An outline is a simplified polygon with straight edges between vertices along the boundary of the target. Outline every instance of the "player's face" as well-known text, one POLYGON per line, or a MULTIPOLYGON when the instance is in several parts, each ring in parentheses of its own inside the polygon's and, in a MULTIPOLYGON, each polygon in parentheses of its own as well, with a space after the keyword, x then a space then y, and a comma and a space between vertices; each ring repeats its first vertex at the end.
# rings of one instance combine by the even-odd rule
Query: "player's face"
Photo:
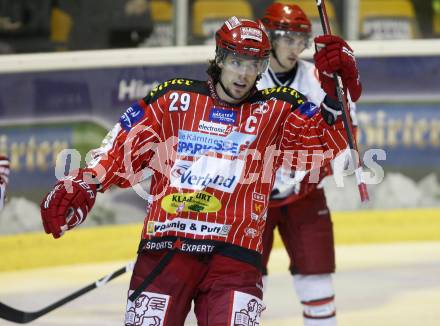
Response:
POLYGON ((284 71, 288 71, 294 68, 298 59, 299 55, 304 51, 307 45, 307 35, 303 33, 280 33, 280 35, 277 35, 274 44, 274 49, 276 53, 279 63, 275 60, 271 60, 271 66, 275 64, 276 65, 280 66, 278 70, 284 71))
MULTIPOLYGON (((228 54, 224 60, 219 65, 222 70, 221 77, 221 81, 223 85, 229 93, 229 98, 231 95, 236 102, 240 101, 246 97, 254 85, 259 74, 261 74, 267 68, 267 59, 256 59, 247 57, 239 56, 232 54, 228 54)), ((230 101, 232 99, 225 99, 230 101)))

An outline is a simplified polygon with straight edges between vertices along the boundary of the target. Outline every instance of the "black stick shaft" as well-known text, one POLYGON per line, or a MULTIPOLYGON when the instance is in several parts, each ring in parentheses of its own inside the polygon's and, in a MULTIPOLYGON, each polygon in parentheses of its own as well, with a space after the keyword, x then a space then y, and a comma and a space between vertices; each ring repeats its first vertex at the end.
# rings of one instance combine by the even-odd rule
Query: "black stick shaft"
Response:
POLYGON ((112 273, 86 286, 63 298, 44 308, 34 312, 28 312, 19 310, 11 307, 0 302, 0 318, 13 322, 18 323, 28 323, 46 314, 87 293, 94 289, 102 286, 106 284, 112 280, 132 269, 132 264, 128 264, 112 273))
POLYGON ((327 15, 324 1, 318 0, 317 0, 317 4, 318 10, 320 17, 320 19, 324 34, 331 34, 331 27, 329 23, 328 17, 327 15))
MULTIPOLYGON (((360 174, 362 167, 362 160, 359 158, 354 156, 353 150, 359 154, 358 148, 356 142, 354 138, 354 134, 349 118, 349 112, 347 100, 342 86, 342 82, 339 76, 334 72, 333 78, 336 88, 338 99, 342 106, 342 116, 344 128, 347 136, 351 156, 354 163, 356 167, 356 178, 358 183, 358 187, 362 203, 369 200, 368 191, 366 185, 362 179, 360 174)), ((327 35, 331 34, 331 28, 327 14, 324 0, 316 0, 318 10, 323 31, 327 35)))
MULTIPOLYGON (((339 102, 342 104, 343 108, 342 112, 342 116, 346 133, 347 133, 348 141, 350 149, 354 149, 357 150, 357 147, 353 137, 353 132, 351 128, 351 124, 349 123, 348 116, 349 113, 345 95, 343 90, 340 86, 339 80, 337 74, 334 72, 333 77, 336 87, 339 102)), ((317 0, 317 5, 324 34, 329 35, 331 34, 331 29, 325 7, 325 2, 322 0, 317 0)))

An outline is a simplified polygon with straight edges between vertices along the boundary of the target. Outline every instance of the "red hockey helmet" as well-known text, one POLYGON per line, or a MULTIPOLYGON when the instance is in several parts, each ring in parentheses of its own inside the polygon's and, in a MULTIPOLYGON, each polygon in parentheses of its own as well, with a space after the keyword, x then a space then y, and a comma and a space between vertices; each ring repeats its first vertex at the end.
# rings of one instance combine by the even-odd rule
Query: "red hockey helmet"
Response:
POLYGON ((234 16, 229 18, 216 33, 215 35, 217 50, 217 55, 219 54, 219 50, 222 49, 237 55, 246 56, 257 58, 265 59, 269 58, 271 48, 271 44, 269 38, 264 29, 264 27, 261 23, 246 19, 240 19, 234 16))
POLYGON ((267 8, 264 16, 262 19, 262 21, 267 30, 279 30, 304 33, 310 34, 311 30, 312 24, 304 12, 298 5, 290 4, 284 4, 275 2, 267 8))

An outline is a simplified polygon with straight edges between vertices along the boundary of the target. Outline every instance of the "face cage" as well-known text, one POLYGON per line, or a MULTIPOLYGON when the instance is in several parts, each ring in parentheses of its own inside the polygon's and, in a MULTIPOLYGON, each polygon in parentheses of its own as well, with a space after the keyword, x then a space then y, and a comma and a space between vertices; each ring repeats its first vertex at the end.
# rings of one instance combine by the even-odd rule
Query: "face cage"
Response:
POLYGON ((252 60, 261 61, 261 66, 257 72, 257 76, 259 76, 264 73, 267 69, 269 65, 269 58, 258 58, 256 57, 239 54, 235 52, 231 51, 221 48, 217 47, 216 51, 215 62, 218 64, 222 62, 224 64, 226 59, 229 54, 245 60, 252 60))
POLYGON ((305 44, 305 49, 309 48, 312 42, 311 43, 312 33, 283 30, 269 30, 268 33, 271 40, 271 42, 273 42, 282 37, 300 37, 304 38, 305 44))

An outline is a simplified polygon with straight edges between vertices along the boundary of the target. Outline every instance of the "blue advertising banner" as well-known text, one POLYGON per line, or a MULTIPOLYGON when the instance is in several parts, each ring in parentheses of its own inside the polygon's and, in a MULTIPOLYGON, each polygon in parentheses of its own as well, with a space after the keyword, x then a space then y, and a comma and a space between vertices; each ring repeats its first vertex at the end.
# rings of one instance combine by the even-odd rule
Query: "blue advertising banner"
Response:
POLYGON ((394 101, 401 99, 409 100, 414 99, 420 100, 435 99, 440 102, 440 75, 439 71, 440 63, 440 56, 421 56, 419 57, 384 57, 362 58, 357 59, 358 66, 360 73, 363 86, 363 94, 361 98, 375 101, 378 98, 394 101))
MULTIPOLYGON (((145 96, 147 92, 160 82, 177 77, 205 80, 207 64, 202 64, 132 67, 39 72, 0 74, 0 119, 9 118, 38 118, 56 116, 74 116, 80 114, 92 115, 111 123, 116 121, 122 112, 134 101, 145 96)), ((434 100, 440 102, 440 74, 437 69, 440 65, 440 57, 431 57, 401 57, 359 58, 358 63, 364 90, 361 101, 400 101, 405 102, 412 99, 417 101, 434 100)))
POLYGON ((194 65, 155 66, 147 67, 121 68, 92 69, 67 71, 20 73, 0 75, 0 119, 9 118, 28 118, 65 117, 80 115, 93 115, 109 123, 115 123, 119 117, 132 102, 145 96, 147 92, 163 81, 177 77, 184 77, 198 79, 205 79, 206 64, 194 65))
POLYGON ((106 129, 94 123, 86 121, 81 122, 63 123, 49 123, 41 124, 35 123, 28 125, 14 125, 0 128, 0 153, 6 153, 10 160, 11 171, 10 186, 10 191, 14 194, 18 194, 30 198, 41 199, 42 192, 49 190, 56 183, 55 168, 55 164, 59 153, 65 149, 75 149, 78 155, 75 163, 84 166, 86 154, 91 148, 96 148, 100 143, 106 133, 106 129))
POLYGON ((387 155, 386 161, 380 162, 381 166, 408 169, 422 169, 426 170, 439 169, 440 165, 440 104, 386 104, 382 103, 380 104, 358 104, 358 117, 360 128, 358 135, 359 145, 364 150, 376 148, 385 150, 387 155))
POLYGON ((11 191, 19 191, 23 193, 31 193, 42 189, 47 189, 54 184, 56 180, 54 170, 57 155, 61 150, 73 147, 73 132, 72 128, 66 127, 53 127, 41 126, 43 127, 13 128, 2 128, 0 135, 0 152, 7 152, 10 159, 11 169, 11 191))

